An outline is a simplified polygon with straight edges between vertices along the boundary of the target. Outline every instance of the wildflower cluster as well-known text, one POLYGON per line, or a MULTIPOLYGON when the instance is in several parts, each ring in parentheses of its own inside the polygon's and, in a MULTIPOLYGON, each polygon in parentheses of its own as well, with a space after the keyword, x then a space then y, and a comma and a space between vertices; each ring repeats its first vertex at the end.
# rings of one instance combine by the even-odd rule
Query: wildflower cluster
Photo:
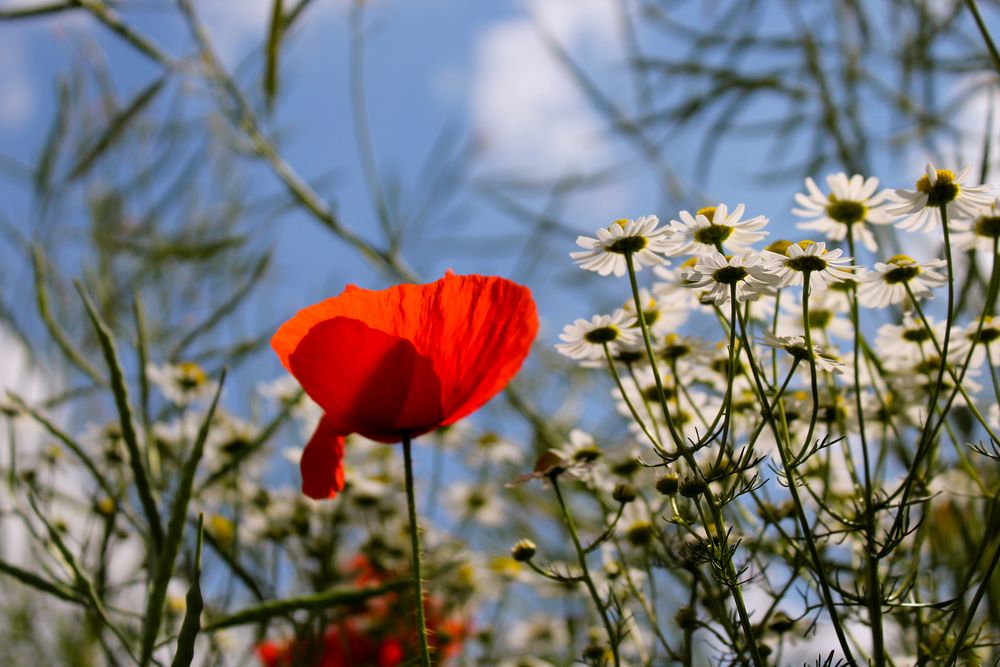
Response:
MULTIPOLYGON (((826 193, 810 178, 795 199, 800 228, 824 235, 823 240, 766 241, 768 218, 744 218, 745 207, 721 204, 687 213, 662 228, 654 216, 618 222, 576 242, 590 251, 570 254, 582 269, 628 276, 632 294, 624 309, 567 325, 556 348, 567 357, 610 372, 612 400, 629 429, 611 436, 617 441, 641 443, 628 493, 621 494, 611 465, 589 454, 583 470, 574 472, 607 513, 593 544, 578 547, 579 578, 588 585, 593 608, 605 629, 600 640, 616 666, 654 653, 690 664, 692 651, 722 651, 741 664, 767 665, 785 633, 825 627, 826 644, 849 663, 911 653, 936 662, 970 649, 973 611, 929 610, 923 622, 948 624, 933 640, 920 639, 902 602, 938 599, 933 586, 919 580, 917 563, 944 557, 926 538, 946 529, 926 518, 961 495, 977 507, 990 498, 996 472, 981 473, 970 457, 1000 458, 994 415, 1000 394, 996 373, 997 335, 993 318, 998 285, 996 204, 988 186, 967 184, 969 169, 956 173, 929 165, 914 189, 878 190, 879 179, 841 173, 828 176, 826 193), (612 545, 624 569, 638 551, 659 563, 682 591, 673 641, 657 629, 645 646, 631 623, 642 613, 653 626, 669 626, 647 602, 648 589, 633 580, 624 591, 603 590, 587 567, 587 552, 612 545), (957 263, 952 248, 988 250, 992 274, 979 301, 956 303, 957 263), (928 258, 926 241, 895 240, 923 258, 883 254, 893 226, 936 233, 943 241, 928 258), (968 473, 962 489, 940 485, 954 469, 968 473), (653 265, 653 283, 642 287, 638 273, 653 265), (804 599, 789 600, 788 591, 798 586, 804 599), (976 380, 982 373, 991 379, 988 392, 976 380)), ((557 489, 581 450, 572 447, 556 452, 567 464, 546 475, 557 489)), ((538 570, 550 579, 561 575, 551 568, 538 570)))

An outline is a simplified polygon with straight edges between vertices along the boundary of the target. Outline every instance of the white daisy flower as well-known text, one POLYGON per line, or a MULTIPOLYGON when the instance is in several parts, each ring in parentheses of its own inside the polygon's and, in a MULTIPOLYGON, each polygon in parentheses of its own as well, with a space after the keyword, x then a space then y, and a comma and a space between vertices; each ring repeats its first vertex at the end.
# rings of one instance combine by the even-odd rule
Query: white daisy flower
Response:
MULTIPOLYGON (((849 319, 843 316, 850 310, 845 293, 829 289, 813 293, 809 298, 809 323, 812 332, 828 335, 847 340, 854 338, 854 328, 849 319)), ((801 296, 794 303, 784 299, 778 319, 777 332, 780 334, 802 332, 804 328, 802 301, 801 296)))
POLYGON ((574 463, 589 464, 601 457, 602 453, 593 437, 581 429, 572 429, 569 435, 569 440, 562 448, 551 450, 563 460, 574 463))
POLYGON ((158 387, 165 397, 171 402, 178 406, 183 406, 210 399, 214 394, 218 386, 217 382, 210 380, 201 366, 193 362, 184 362, 177 364, 165 363, 161 365, 147 364, 146 371, 149 381, 158 387))
POLYGON ((707 363, 711 360, 714 352, 710 343, 700 338, 672 333, 664 337, 662 341, 655 351, 658 358, 677 367, 680 373, 679 364, 688 363, 693 365, 707 363))
POLYGON ((697 263, 697 257, 692 257, 675 270, 667 267, 656 267, 652 270, 659 280, 652 285, 652 293, 659 303, 667 304, 667 308, 672 308, 682 309, 688 313, 695 312, 712 313, 712 307, 700 302, 696 293, 686 287, 684 283, 683 275, 697 263))
POLYGON ((656 531, 648 509, 641 503, 634 502, 625 506, 620 519, 615 528, 615 532, 630 544, 636 547, 646 547, 652 540, 656 531))
POLYGON ((465 447, 466 459, 469 464, 476 467, 490 463, 502 465, 506 464, 520 466, 524 463, 524 454, 521 448, 514 443, 501 437, 491 430, 480 435, 475 441, 475 446, 471 448, 465 447))
POLYGON ((665 241, 668 232, 667 228, 657 229, 660 220, 654 215, 648 215, 635 220, 619 219, 606 228, 599 228, 596 233, 598 238, 579 236, 575 243, 586 250, 569 253, 575 263, 584 269, 594 271, 603 277, 612 274, 619 277, 625 275, 627 268, 626 255, 632 255, 636 272, 646 265, 651 266, 667 264, 667 260, 657 253, 664 253, 666 248, 665 241))
POLYGON ((752 244, 766 236, 768 232, 760 231, 769 221, 762 214, 746 220, 740 220, 745 210, 745 205, 741 203, 730 214, 726 205, 721 203, 716 206, 701 208, 693 216, 687 211, 680 211, 680 221, 672 220, 667 230, 670 234, 665 245, 667 254, 673 256, 693 254, 700 255, 716 252, 720 243, 728 252, 741 253, 749 251, 752 244))
POLYGON ((946 322, 935 322, 934 317, 928 316, 927 320, 931 331, 929 332, 922 322, 907 314, 900 325, 890 324, 882 325, 876 332, 875 349, 879 358, 893 367, 899 367, 917 363, 928 354, 934 354, 934 347, 931 341, 931 333, 939 341, 943 339, 946 326, 946 322))
POLYGON ((849 228, 853 229, 856 238, 862 242, 868 250, 874 252, 878 249, 875 239, 865 223, 882 225, 891 222, 883 207, 890 193, 885 190, 876 194, 879 179, 872 177, 866 178, 856 174, 849 179, 845 173, 841 172, 825 177, 830 191, 828 195, 824 195, 812 178, 805 178, 808 194, 796 192, 795 199, 800 207, 792 209, 792 213, 810 220, 796 224, 801 229, 820 231, 830 241, 842 241, 846 236, 849 228))
POLYGON ((1000 428, 1000 403, 994 403, 989 410, 988 418, 989 422, 994 429, 1000 428))
POLYGON ((444 505, 449 512, 457 520, 471 519, 484 526, 496 527, 503 525, 508 514, 508 509, 501 499, 497 489, 491 489, 489 485, 477 483, 454 482, 448 485, 444 493, 444 505))
POLYGON ((978 368, 987 360, 987 349, 994 364, 1000 363, 1000 319, 988 316, 983 318, 981 331, 978 319, 973 321, 964 329, 958 328, 957 335, 953 332, 954 350, 954 358, 957 362, 962 363, 972 347, 973 341, 977 342, 970 361, 970 367, 978 368), (978 340, 976 340, 977 330, 979 334, 978 340))
MULTIPOLYGON (((677 331, 687 320, 691 311, 679 300, 659 300, 648 290, 643 287, 640 291, 640 302, 643 308, 644 321, 651 332, 656 336, 661 336, 671 331, 677 331)), ((634 299, 630 299, 623 305, 626 313, 638 322, 634 299)))
POLYGON ((841 249, 827 250, 825 242, 816 242, 805 240, 795 243, 789 243, 781 252, 783 244, 773 244, 762 253, 763 260, 770 264, 770 271, 781 278, 780 286, 802 285, 804 273, 810 273, 810 289, 816 291, 826 289, 831 284, 855 278, 851 257, 844 257, 841 249))
POLYGON ((894 198, 899 204, 886 210, 889 214, 907 216, 896 226, 907 231, 920 231, 931 232, 940 222, 940 207, 945 206, 950 220, 969 220, 974 219, 993 202, 992 189, 990 185, 967 185, 963 183, 971 170, 971 165, 964 167, 957 175, 949 170, 935 168, 933 164, 927 163, 924 174, 916 183, 915 190, 899 189, 894 190, 894 198))
POLYGON ((867 273, 864 277, 858 292, 860 304, 870 308, 883 308, 891 304, 898 304, 908 300, 907 285, 917 298, 927 298, 932 296, 932 290, 947 283, 947 277, 937 270, 945 266, 946 262, 940 259, 934 259, 921 263, 906 255, 895 255, 884 262, 876 262, 874 271, 867 273))
POLYGON ((960 220, 950 223, 952 234, 952 240, 957 248, 964 250, 971 250, 975 249, 993 254, 994 245, 1000 237, 1000 198, 997 198, 989 208, 982 211, 979 216, 972 220, 960 220))
MULTIPOLYGON (((807 363, 810 357, 808 347, 803 336, 776 336, 766 330, 760 340, 763 345, 777 349, 782 349, 788 353, 797 360, 807 363)), ((815 364, 818 370, 839 374, 844 374, 845 364, 839 361, 836 356, 814 345, 813 349, 815 364)))
POLYGON ((760 255, 752 252, 746 254, 727 257, 716 251, 700 257, 693 269, 684 275, 687 287, 694 289, 705 289, 700 295, 701 302, 710 302, 720 305, 729 302, 733 286, 735 286, 736 301, 740 303, 757 300, 764 291, 781 282, 781 277, 769 271, 767 266, 762 263, 760 255))
POLYGON ((600 359, 604 357, 604 349, 605 345, 612 355, 617 354, 618 344, 634 344, 638 339, 634 324, 622 308, 609 315, 594 315, 590 321, 578 319, 572 324, 566 325, 560 335, 561 342, 554 347, 562 354, 576 360, 600 359))

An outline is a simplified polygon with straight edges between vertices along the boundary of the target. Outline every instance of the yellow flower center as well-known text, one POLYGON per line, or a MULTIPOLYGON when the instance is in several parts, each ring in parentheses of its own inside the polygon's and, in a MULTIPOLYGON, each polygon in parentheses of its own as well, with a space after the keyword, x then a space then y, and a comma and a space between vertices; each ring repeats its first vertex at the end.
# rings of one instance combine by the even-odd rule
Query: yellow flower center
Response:
POLYGON ((926 174, 920 177, 916 184, 916 189, 928 195, 927 206, 936 207, 943 205, 955 200, 959 194, 961 188, 955 180, 955 175, 951 170, 938 169, 936 173, 936 182, 932 185, 926 174))
POLYGON ((707 218, 710 223, 714 221, 714 216, 716 211, 716 207, 712 206, 700 208, 696 211, 696 215, 701 215, 707 218))

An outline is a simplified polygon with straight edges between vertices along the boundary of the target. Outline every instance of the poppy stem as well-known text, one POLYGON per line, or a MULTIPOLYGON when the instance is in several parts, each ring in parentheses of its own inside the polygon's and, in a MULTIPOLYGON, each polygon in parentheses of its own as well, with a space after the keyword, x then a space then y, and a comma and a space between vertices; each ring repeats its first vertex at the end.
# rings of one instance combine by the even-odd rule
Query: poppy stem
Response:
POLYGON ((421 667, 430 667, 431 663, 423 601, 423 590, 421 574, 421 562, 417 515, 414 494, 414 488, 410 436, 404 436, 402 442, 405 465, 405 481, 409 518, 409 529, 411 540, 412 562, 412 572, 414 588, 416 619, 420 650, 420 661, 421 667))

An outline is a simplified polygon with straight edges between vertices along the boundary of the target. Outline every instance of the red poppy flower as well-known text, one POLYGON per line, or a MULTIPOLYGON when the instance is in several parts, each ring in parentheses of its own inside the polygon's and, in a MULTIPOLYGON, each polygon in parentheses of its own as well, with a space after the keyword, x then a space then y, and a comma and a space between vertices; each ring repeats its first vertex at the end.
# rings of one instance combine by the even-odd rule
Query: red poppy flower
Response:
MULTIPOLYGON (((321 636, 266 641, 256 646, 256 653, 264 667, 399 667, 406 664, 408 651, 412 659, 417 636, 402 610, 409 607, 411 600, 396 593, 387 593, 379 598, 367 601, 362 609, 352 610, 349 616, 331 623, 321 636)), ((458 654, 469 631, 468 623, 459 616, 447 616, 439 600, 429 595, 424 602, 428 630, 438 665, 446 664, 448 658, 458 654)), ((358 556, 351 565, 355 584, 362 586, 381 583, 397 573, 378 569, 364 556, 358 556)))
POLYGON ((282 363, 326 413, 302 456, 303 492, 313 498, 330 498, 343 488, 343 436, 354 433, 385 443, 398 442, 455 422, 476 410, 506 386, 525 360, 539 324, 529 289, 502 278, 476 275, 457 276, 450 273, 436 282, 420 285, 401 285, 376 292, 349 286, 340 295, 301 310, 278 330, 270 342, 282 363))

